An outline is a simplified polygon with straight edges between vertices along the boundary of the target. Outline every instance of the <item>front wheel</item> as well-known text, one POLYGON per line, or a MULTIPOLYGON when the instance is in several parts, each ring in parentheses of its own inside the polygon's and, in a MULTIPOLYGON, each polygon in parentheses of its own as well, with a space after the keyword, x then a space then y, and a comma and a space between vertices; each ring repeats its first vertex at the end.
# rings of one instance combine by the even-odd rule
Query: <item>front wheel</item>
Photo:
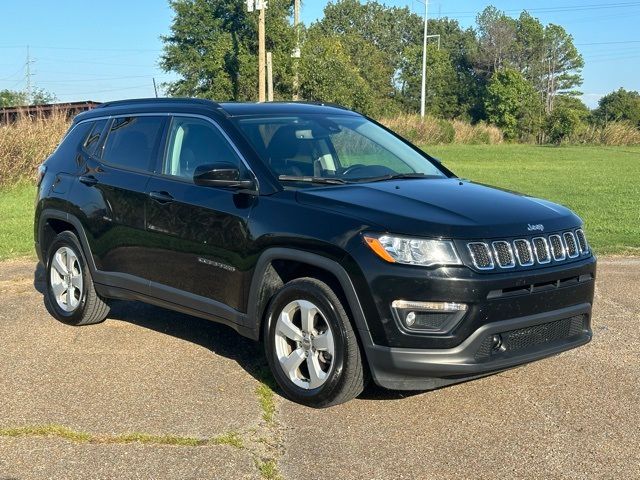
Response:
POLYGON ((88 266, 79 241, 75 234, 68 230, 59 234, 53 241, 48 251, 46 270, 46 281, 45 304, 49 312, 57 319, 65 323, 73 325, 87 325, 102 322, 107 316, 109 312, 109 305, 96 293, 88 266))
POLYGON ((315 407, 326 407, 346 402, 361 393, 366 384, 366 373, 358 343, 350 321, 342 303, 330 287, 317 279, 301 278, 287 283, 273 298, 267 311, 264 336, 265 349, 271 370, 277 382, 287 396, 296 402, 315 407))

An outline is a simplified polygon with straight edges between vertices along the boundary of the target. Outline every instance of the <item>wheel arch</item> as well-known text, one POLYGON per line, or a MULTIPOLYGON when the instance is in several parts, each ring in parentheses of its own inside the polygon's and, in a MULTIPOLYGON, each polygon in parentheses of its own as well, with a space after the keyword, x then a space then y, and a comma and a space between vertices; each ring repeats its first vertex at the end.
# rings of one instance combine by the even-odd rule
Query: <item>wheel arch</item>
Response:
POLYGON ((265 314, 269 301, 278 289, 290 280, 305 277, 311 277, 321 280, 329 285, 343 302, 351 317, 358 337, 365 347, 373 343, 371 338, 362 307, 351 279, 345 269, 335 260, 313 253, 301 250, 279 247, 275 247, 267 250, 262 253, 256 265, 250 286, 248 302, 248 318, 252 323, 251 327, 254 339, 261 339, 265 314))
POLYGON ((94 273, 96 269, 93 256, 90 249, 88 240, 82 224, 78 218, 66 212, 49 208, 42 211, 39 217, 38 224, 38 243, 43 263, 46 262, 46 257, 49 247, 57 235, 64 231, 71 231, 75 234, 79 241, 91 272, 94 273))

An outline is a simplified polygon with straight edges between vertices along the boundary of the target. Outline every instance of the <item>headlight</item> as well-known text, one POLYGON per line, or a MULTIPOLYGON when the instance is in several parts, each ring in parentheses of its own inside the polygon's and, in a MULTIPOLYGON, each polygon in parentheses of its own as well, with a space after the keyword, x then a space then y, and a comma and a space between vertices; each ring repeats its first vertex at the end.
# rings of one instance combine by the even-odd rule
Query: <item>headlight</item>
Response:
POLYGON ((447 240, 436 240, 405 237, 385 234, 381 235, 374 235, 368 234, 363 236, 366 244, 381 258, 391 263, 396 263, 425 266, 440 265, 460 265, 462 263, 458 255, 452 242, 447 240))

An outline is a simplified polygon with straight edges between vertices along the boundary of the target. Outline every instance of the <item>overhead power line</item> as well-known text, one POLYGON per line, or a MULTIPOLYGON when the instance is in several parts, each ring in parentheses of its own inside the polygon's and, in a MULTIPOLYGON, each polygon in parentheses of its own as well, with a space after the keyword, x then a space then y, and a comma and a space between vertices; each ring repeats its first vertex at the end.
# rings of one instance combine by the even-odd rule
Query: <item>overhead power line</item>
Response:
MULTIPOLYGON (((640 6, 640 2, 636 1, 634 2, 619 2, 583 5, 560 6, 552 7, 530 7, 532 8, 523 7, 516 9, 504 9, 503 12, 520 12, 524 10, 530 12, 550 13, 555 12, 593 10, 619 8, 626 8, 640 6)), ((477 14, 477 11, 444 11, 440 13, 444 16, 449 15, 460 15, 477 14)))

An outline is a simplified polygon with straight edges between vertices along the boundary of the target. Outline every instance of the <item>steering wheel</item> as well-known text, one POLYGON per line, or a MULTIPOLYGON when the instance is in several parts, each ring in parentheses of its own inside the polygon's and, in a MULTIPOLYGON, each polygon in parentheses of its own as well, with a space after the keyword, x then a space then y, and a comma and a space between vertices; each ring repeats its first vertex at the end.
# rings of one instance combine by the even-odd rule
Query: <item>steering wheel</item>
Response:
POLYGON ((366 165, 362 164, 355 164, 348 167, 344 170, 343 169, 342 175, 345 176, 349 175, 355 171, 359 169, 366 169, 367 167, 366 165))
POLYGON ((349 167, 342 172, 341 176, 349 178, 362 178, 382 176, 396 173, 391 169, 382 165, 370 165, 356 164, 349 167))

